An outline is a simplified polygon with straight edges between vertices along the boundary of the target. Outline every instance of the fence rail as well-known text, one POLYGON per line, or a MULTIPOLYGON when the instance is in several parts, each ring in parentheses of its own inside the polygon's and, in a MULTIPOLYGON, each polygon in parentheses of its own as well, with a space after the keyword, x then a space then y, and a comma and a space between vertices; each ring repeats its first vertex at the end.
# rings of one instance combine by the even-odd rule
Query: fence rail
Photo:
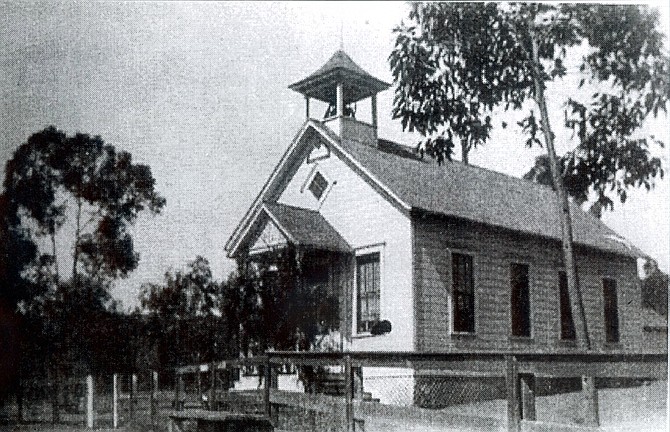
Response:
MULTIPOLYGON (((378 352, 268 352, 262 356, 245 359, 231 359, 196 365, 188 365, 160 375, 152 371, 102 377, 70 379, 61 386, 62 420, 95 427, 145 425, 154 430, 166 430, 172 411, 215 410, 261 415, 272 420, 277 430, 297 432, 307 431, 360 432, 419 430, 417 424, 426 430, 547 431, 586 431, 603 430, 598 426, 611 424, 612 413, 607 411, 607 400, 613 393, 612 387, 621 386, 625 394, 644 393, 645 403, 667 400, 666 387, 652 380, 667 380, 667 354, 599 353, 456 352, 444 353, 378 352)), ((25 382, 23 398, 24 420, 50 421, 54 389, 48 381, 25 382)), ((634 398, 630 405, 641 405, 634 398)))
MULTIPOLYGON (((467 425, 468 429, 521 431, 526 430, 597 430, 600 423, 598 403, 598 382, 603 379, 634 380, 667 380, 667 354, 603 353, 568 353, 482 352, 419 353, 401 352, 269 352, 262 356, 246 359, 231 359, 198 366, 186 366, 178 370, 178 382, 189 373, 211 373, 210 408, 230 407, 230 398, 222 395, 237 391, 230 382, 222 384, 223 392, 219 391, 217 375, 223 373, 229 381, 235 374, 230 372, 249 369, 254 371, 257 388, 246 395, 258 402, 252 410, 256 413, 262 411, 283 430, 374 430, 375 419, 398 423, 398 430, 402 430, 402 422, 424 422, 435 424, 467 425), (567 384, 563 379, 573 383, 569 391, 577 396, 582 425, 538 419, 536 400, 539 394, 560 393, 567 384), (392 395, 394 385, 401 397, 404 390, 413 394, 409 401, 379 401, 368 387, 375 386, 392 395), (490 402, 491 412, 460 412, 456 409, 441 409, 476 401, 480 404, 499 397, 498 403, 490 402), (282 389, 282 371, 298 371, 293 375, 303 388, 282 389), (310 423, 295 426, 295 418, 309 412, 310 423), (385 375, 369 376, 365 374, 383 368, 385 375), (540 382, 550 382, 549 388, 541 388, 540 382)), ((179 399, 179 384, 174 399, 179 399)))

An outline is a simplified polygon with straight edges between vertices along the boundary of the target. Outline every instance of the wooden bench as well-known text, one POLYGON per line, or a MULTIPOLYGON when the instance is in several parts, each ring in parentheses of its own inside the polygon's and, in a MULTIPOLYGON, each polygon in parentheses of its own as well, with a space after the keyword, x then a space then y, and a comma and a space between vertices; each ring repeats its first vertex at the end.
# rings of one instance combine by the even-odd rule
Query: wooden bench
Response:
POLYGON ((183 432, 183 422, 197 422, 197 432, 272 432, 275 430, 273 425, 267 417, 260 415, 228 412, 226 411, 210 411, 199 409, 191 409, 180 411, 174 411, 169 414, 168 428, 168 432, 183 432))

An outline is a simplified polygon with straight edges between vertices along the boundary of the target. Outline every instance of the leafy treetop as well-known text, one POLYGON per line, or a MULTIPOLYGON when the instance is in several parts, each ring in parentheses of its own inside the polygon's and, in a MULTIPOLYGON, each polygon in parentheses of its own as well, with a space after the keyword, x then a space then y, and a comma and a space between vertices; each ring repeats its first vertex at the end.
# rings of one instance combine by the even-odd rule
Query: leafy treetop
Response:
MULTIPOLYGON (((576 148, 562 157, 562 174, 570 193, 581 200, 594 191, 600 206, 612 208, 613 202, 608 193, 613 190, 623 203, 629 186, 651 188, 656 175, 664 176, 660 159, 651 156, 649 143, 664 145, 653 137, 642 137, 638 135, 647 117, 665 112, 669 93, 670 60, 663 46, 663 36, 658 30, 658 12, 652 8, 633 5, 568 4, 437 3, 413 3, 408 21, 395 29, 396 44, 388 60, 396 83, 393 116, 401 119, 404 128, 424 135, 420 149, 442 162, 453 157, 455 145, 454 138, 460 139, 463 159, 466 164, 469 150, 486 142, 493 127, 491 117, 496 107, 522 109, 526 101, 537 97, 533 79, 536 67, 532 57, 532 39, 538 42, 539 73, 543 82, 556 81, 569 74, 579 74, 581 93, 590 83, 599 89, 587 102, 580 102, 578 97, 566 99, 565 126, 573 131, 577 139, 576 148), (566 65, 581 55, 578 71, 566 65)), ((543 145, 537 137, 543 125, 531 111, 519 124, 527 135, 526 146, 543 145)), ((541 179, 548 185, 550 177, 529 173, 528 178, 541 179)), ((546 161, 538 160, 538 166, 546 166, 546 161)))
POLYGON ((73 258, 72 275, 75 279, 82 270, 90 275, 103 278, 113 278, 125 276, 137 266, 138 260, 128 228, 143 210, 158 214, 166 202, 154 189, 155 181, 147 165, 133 163, 130 153, 116 150, 114 146, 105 143, 101 137, 80 133, 70 136, 52 126, 29 137, 27 141, 19 146, 7 164, 4 183, 7 211, 12 217, 12 227, 35 228, 36 235, 51 238, 52 248, 50 254, 58 277, 56 235, 69 219, 75 227, 72 251, 73 258))

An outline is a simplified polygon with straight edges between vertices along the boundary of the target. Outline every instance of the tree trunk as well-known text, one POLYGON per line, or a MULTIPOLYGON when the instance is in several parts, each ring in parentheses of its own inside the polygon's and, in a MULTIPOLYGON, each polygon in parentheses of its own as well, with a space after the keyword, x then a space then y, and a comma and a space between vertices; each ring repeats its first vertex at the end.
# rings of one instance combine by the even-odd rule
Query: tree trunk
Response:
POLYGON ((578 277, 574 253, 572 226, 568 196, 563 183, 554 144, 554 136, 551 130, 544 92, 544 85, 539 68, 539 51, 532 21, 529 26, 532 46, 533 79, 535 87, 535 98, 540 110, 542 131, 545 138, 551 173, 560 209, 560 219, 562 231, 562 246, 564 262, 568 285, 572 313, 575 318, 575 327, 578 346, 587 350, 591 348, 590 340, 578 277))
POLYGON ((82 202, 78 197, 77 202, 76 224, 75 239, 73 255, 72 274, 74 289, 78 288, 78 281, 77 270, 79 258, 79 248, 81 233, 81 224, 82 202))
POLYGON ((466 138, 462 138, 461 140, 462 154, 462 161, 465 165, 469 164, 469 150, 468 139, 466 138))

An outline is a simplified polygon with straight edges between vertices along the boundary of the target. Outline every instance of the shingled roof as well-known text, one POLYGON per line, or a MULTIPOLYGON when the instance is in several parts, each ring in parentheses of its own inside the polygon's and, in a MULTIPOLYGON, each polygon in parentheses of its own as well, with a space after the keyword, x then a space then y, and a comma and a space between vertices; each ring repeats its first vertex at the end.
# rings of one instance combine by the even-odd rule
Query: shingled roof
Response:
POLYGON ((340 252, 351 252, 353 249, 344 239, 326 220, 319 212, 278 203, 271 203, 265 202, 264 207, 272 218, 279 225, 279 229, 289 236, 292 243, 303 247, 321 249, 340 252))
MULTIPOLYGON (((472 165, 467 165, 457 161, 445 162, 441 167, 431 159, 424 160, 410 153, 405 146, 385 140, 379 140, 378 147, 340 139, 326 127, 315 122, 315 126, 332 140, 336 141, 349 156, 360 165, 375 179, 387 188, 405 204, 415 210, 454 217, 529 234, 560 240, 562 236, 556 195, 551 188, 536 183, 472 165)), ((629 256, 642 257, 646 255, 591 214, 584 211, 576 205, 570 204, 575 243, 629 256)))
POLYGON ((338 81, 344 84, 345 101, 350 102, 355 102, 387 89, 391 85, 374 77, 360 67, 342 50, 338 50, 322 67, 307 77, 289 86, 289 88, 310 97, 329 103, 335 103, 335 85, 338 81))

